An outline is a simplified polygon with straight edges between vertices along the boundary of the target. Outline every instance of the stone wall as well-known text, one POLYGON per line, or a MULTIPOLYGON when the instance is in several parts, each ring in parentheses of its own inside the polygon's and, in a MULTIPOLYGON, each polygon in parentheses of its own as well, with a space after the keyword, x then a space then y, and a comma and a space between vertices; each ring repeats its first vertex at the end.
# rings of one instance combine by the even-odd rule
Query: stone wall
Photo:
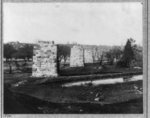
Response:
POLYGON ((84 49, 84 63, 93 63, 93 57, 94 59, 93 55, 93 51, 90 49, 84 49))
POLYGON ((54 42, 46 41, 38 41, 38 44, 35 46, 34 47, 33 54, 34 52, 33 57, 32 75, 34 77, 54 77, 58 76, 57 69, 57 45, 54 44, 54 42))
POLYGON ((78 45, 74 45, 71 49, 70 62, 70 67, 77 67, 84 66, 84 63, 93 63, 97 61, 98 59, 98 55, 97 57, 98 54, 95 48, 90 49, 88 48, 84 48, 78 45))
POLYGON ((101 56, 96 48, 94 48, 92 52, 93 54, 93 60, 94 64, 96 62, 98 62, 98 60, 101 56))
POLYGON ((71 49, 70 62, 70 67, 80 67, 84 66, 84 55, 83 48, 81 46, 77 45, 73 46, 71 49))

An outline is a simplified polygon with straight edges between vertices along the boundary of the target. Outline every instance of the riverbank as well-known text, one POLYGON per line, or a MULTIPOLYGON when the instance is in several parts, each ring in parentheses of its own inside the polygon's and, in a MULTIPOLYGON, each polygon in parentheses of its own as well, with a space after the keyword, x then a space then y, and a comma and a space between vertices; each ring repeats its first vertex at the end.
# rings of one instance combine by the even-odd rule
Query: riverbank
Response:
POLYGON ((108 80, 108 78, 114 79, 120 77, 126 80, 131 77, 136 75, 140 75, 143 73, 139 70, 137 71, 123 71, 119 73, 92 74, 88 75, 60 76, 56 78, 39 78, 31 77, 31 73, 22 73, 8 74, 4 74, 5 89, 11 92, 4 92, 5 96, 4 100, 5 104, 5 110, 8 114, 12 111, 14 113, 73 113, 90 113, 88 114, 95 113, 143 113, 143 80, 138 80, 129 82, 125 82, 113 84, 99 85, 95 86, 91 83, 77 86, 72 86, 66 87, 62 85, 69 82, 85 81, 90 80, 94 81, 95 80, 108 80), (16 108, 13 107, 16 105, 16 108))
POLYGON ((13 113, 19 112, 20 113, 90 113, 88 114, 95 113, 142 113, 143 111, 143 103, 142 98, 143 100, 142 86, 142 82, 140 79, 140 81, 125 83, 120 83, 112 85, 104 85, 96 86, 88 85, 82 86, 62 87, 61 84, 49 85, 33 85, 31 86, 27 85, 15 87, 5 87, 12 91, 11 93, 7 92, 4 92, 5 96, 5 100, 4 100, 7 113, 9 113, 12 109, 13 113), (15 100, 15 102, 11 101, 11 99, 15 100), (14 109, 13 104, 16 104, 15 107, 14 109), (21 106, 25 108, 21 109, 21 106), (17 109, 17 105, 19 106, 17 109), (25 110, 27 109, 28 111, 25 110))
POLYGON ((5 89, 5 100, 4 113, 7 114, 47 114, 68 114, 66 113, 73 114, 104 114, 109 113, 116 114, 121 114, 126 113, 131 114, 135 113, 138 114, 143 113, 143 107, 142 109, 143 102, 142 98, 130 100, 130 101, 119 103, 109 105, 105 105, 86 103, 54 103, 45 101, 38 99, 37 98, 22 94, 12 93, 9 91, 5 89), (10 96, 11 94, 11 98, 10 96))

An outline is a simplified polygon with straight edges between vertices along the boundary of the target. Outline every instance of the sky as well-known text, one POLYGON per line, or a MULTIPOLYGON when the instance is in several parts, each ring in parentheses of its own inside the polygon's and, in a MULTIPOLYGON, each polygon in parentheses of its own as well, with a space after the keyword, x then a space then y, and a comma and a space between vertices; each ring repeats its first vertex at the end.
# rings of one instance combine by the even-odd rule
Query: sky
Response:
POLYGON ((124 45, 129 37, 136 39, 136 43, 142 45, 143 36, 142 31, 142 4, 137 2, 119 3, 100 3, 102 2, 94 3, 87 3, 89 2, 79 3, 76 2, 72 3, 54 3, 4 3, 3 10, 3 42, 6 43, 12 41, 17 41, 27 43, 35 43, 39 40, 49 41, 53 41, 57 44, 58 43, 71 43, 76 42, 80 44, 97 45, 124 45))

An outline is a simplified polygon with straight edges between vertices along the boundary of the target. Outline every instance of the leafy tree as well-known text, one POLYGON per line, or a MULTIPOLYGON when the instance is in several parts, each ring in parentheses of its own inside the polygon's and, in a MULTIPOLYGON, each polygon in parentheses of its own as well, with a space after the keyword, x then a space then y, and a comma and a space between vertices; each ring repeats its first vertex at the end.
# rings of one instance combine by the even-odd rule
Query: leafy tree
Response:
POLYGON ((64 59, 64 63, 65 63, 67 59, 70 54, 70 46, 64 45, 58 45, 58 52, 57 50, 58 54, 58 58, 60 62, 62 59, 64 59))
POLYGON ((142 47, 137 45, 134 45, 133 48, 135 58, 134 56, 135 63, 135 67, 136 66, 142 67, 143 65, 143 58, 142 47))
POLYGON ((132 61, 135 57, 133 48, 133 44, 135 41, 131 38, 129 39, 128 39, 124 48, 123 55, 121 59, 118 63, 119 66, 126 67, 130 67, 130 65, 132 61))
POLYGON ((33 46, 28 44, 25 45, 25 46, 20 49, 20 50, 23 55, 22 54, 23 57, 28 59, 28 60, 33 57, 33 46))
POLYGON ((64 62, 65 64, 68 57, 70 54, 70 46, 66 45, 58 45, 57 56, 57 57, 58 71, 59 73, 60 63, 62 60, 63 58, 64 60, 64 62))
POLYGON ((114 47, 110 50, 107 52, 106 53, 106 57, 110 63, 111 64, 115 63, 114 62, 115 57, 116 59, 120 59, 121 55, 122 55, 122 51, 120 47, 114 46, 116 47, 114 47))
POLYGON ((24 59, 26 62, 26 57, 29 61, 30 57, 31 59, 33 55, 33 46, 28 44, 25 44, 24 46, 18 49, 16 53, 15 52, 13 56, 15 57, 13 58, 19 59, 17 58, 24 59))
POLYGON ((7 62, 9 60, 7 59, 12 59, 13 58, 13 54, 16 53, 16 50, 12 45, 8 44, 4 44, 4 59, 5 57, 7 62))
POLYGON ((13 56, 16 60, 15 59, 15 64, 18 70, 19 68, 20 70, 20 66, 26 66, 27 62, 26 64, 27 59, 26 61, 27 58, 29 62, 30 57, 31 59, 33 55, 33 45, 27 44, 23 45, 22 47, 18 48, 16 52, 13 54, 13 56), (23 65, 19 65, 17 61, 17 59, 24 59, 25 63, 23 65))
POLYGON ((6 58, 6 62, 8 63, 9 67, 9 72, 11 75, 12 71, 12 62, 13 54, 16 53, 16 50, 12 45, 8 44, 4 44, 4 58, 6 58))

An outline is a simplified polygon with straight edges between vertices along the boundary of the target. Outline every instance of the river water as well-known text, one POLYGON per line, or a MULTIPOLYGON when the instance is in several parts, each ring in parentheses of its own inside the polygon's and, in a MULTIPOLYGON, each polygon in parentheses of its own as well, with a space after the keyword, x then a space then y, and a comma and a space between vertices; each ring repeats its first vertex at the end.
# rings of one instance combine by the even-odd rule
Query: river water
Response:
POLYGON ((82 81, 75 82, 63 84, 62 87, 63 87, 78 86, 91 84, 96 86, 97 85, 102 85, 111 84, 122 83, 134 81, 143 80, 143 75, 136 75, 132 76, 128 76, 115 78, 110 78, 98 80, 94 80, 82 81))

